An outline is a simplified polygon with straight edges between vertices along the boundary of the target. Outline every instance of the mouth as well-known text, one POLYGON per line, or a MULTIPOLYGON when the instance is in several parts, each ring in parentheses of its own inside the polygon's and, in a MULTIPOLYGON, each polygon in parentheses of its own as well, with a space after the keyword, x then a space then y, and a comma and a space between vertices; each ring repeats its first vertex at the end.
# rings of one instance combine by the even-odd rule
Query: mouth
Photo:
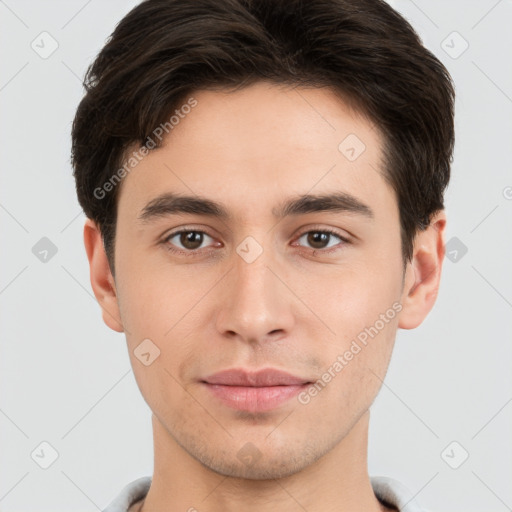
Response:
POLYGON ((229 369, 214 374, 201 381, 202 385, 221 403, 231 408, 255 413, 269 411, 285 403, 312 384, 310 380, 290 374, 280 370, 270 368, 255 372, 251 372, 241 369, 229 369))

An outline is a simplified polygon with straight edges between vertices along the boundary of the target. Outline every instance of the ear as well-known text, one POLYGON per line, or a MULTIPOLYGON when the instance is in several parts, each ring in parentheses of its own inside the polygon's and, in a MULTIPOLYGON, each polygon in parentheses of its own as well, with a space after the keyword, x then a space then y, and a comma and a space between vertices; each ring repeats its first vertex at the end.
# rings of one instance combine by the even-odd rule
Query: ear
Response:
POLYGON ((436 214, 427 228, 417 233, 414 242, 412 261, 407 264, 401 301, 402 309, 399 319, 398 328, 413 329, 421 324, 434 305, 440 284, 441 271, 445 252, 445 243, 444 238, 445 234, 446 218, 444 210, 440 210, 436 214))
POLYGON ((84 243, 90 267, 90 279, 93 291, 98 302, 102 310, 102 317, 105 324, 113 330, 119 332, 124 332, 119 310, 115 282, 111 272, 100 231, 95 222, 88 218, 85 223, 84 228, 84 243))

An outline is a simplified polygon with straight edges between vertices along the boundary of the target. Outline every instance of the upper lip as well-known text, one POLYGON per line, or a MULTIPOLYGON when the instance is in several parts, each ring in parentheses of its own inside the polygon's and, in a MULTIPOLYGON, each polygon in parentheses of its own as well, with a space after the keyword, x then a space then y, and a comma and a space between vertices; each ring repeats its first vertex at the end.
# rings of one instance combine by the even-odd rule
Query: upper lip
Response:
POLYGON ((280 370, 269 368, 253 372, 242 369, 227 369, 214 374, 204 379, 204 382, 211 384, 236 386, 259 387, 286 385, 302 385, 310 382, 306 379, 295 376, 280 370))

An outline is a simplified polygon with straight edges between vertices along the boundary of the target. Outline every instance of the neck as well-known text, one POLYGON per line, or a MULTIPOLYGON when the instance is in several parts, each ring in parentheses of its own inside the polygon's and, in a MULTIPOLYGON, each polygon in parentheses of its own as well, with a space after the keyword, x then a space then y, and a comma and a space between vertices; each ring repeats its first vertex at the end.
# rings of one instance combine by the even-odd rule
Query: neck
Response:
POLYGON ((301 508, 310 512, 351 512, 363 509, 368 512, 381 512, 391 510, 380 503, 373 493, 367 469, 367 455, 369 410, 357 422, 350 431, 330 452, 326 453, 305 469, 286 477, 266 480, 243 479, 218 474, 189 455, 173 438, 158 419, 153 414, 154 454, 154 474, 149 492, 144 500, 131 509, 138 512, 169 511, 234 512, 242 509, 247 512, 272 512, 278 509, 282 512, 291 512, 301 508))

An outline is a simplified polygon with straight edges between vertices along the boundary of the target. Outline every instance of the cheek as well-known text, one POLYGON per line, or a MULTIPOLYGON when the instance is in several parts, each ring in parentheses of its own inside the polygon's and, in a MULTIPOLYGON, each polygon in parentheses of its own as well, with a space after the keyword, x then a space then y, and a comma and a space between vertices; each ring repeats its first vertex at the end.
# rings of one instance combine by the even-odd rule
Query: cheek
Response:
MULTIPOLYGON (((347 413, 354 421, 370 406, 382 385, 392 353, 397 325, 397 312, 392 308, 387 308, 382 317, 376 316, 377 320, 364 322, 364 316, 356 323, 350 315, 340 318, 337 325, 337 339, 330 343, 324 343, 321 348, 323 367, 315 384, 303 394, 301 403, 306 404, 310 403, 315 410, 322 411, 325 428, 343 425, 347 420, 347 413)), ((374 314, 367 314, 368 318, 373 318, 374 314)))
POLYGON ((163 342, 177 330, 183 330, 191 321, 203 295, 205 295, 215 282, 215 276, 207 273, 202 273, 199 279, 197 271, 193 271, 192 266, 173 269, 169 264, 150 266, 147 261, 133 259, 132 261, 127 260, 120 266, 118 274, 122 285, 119 291, 120 314, 129 331, 139 337, 153 337, 163 342))
POLYGON ((400 259, 389 255, 381 255, 367 256, 349 267, 341 267, 323 276, 317 276, 313 279, 306 275, 303 279, 303 289, 308 288, 307 304, 321 319, 326 329, 322 328, 323 335, 319 337, 317 349, 322 356, 325 380, 332 380, 335 384, 329 385, 337 396, 337 400, 353 402, 356 398, 354 394, 361 393, 371 395, 377 391, 381 384, 379 379, 384 377, 393 347, 401 308, 400 299, 402 273, 400 259))
POLYGON ((119 305, 132 365, 136 379, 146 399, 149 391, 156 397, 163 389, 173 389, 177 385, 173 378, 181 381, 180 365, 191 369, 198 353, 194 344, 197 327, 205 322, 204 300, 201 300, 218 280, 215 276, 202 275, 200 279, 187 272, 171 272, 170 267, 158 269, 137 265, 135 261, 125 261, 118 272, 119 280, 123 284, 119 289, 119 305), (148 366, 143 364, 149 360, 154 361, 148 366), (135 273, 132 268, 141 268, 135 273), (137 276, 129 278, 125 276, 137 276))
POLYGON ((340 267, 323 275, 317 274, 313 279, 309 273, 301 277, 303 294, 306 299, 306 303, 323 321, 326 327, 325 334, 331 341, 345 342, 354 337, 366 327, 373 324, 391 308, 387 320, 391 320, 395 317, 396 303, 400 300, 402 275, 400 267, 389 262, 384 265, 377 258, 377 261, 361 261, 348 267, 340 267))

